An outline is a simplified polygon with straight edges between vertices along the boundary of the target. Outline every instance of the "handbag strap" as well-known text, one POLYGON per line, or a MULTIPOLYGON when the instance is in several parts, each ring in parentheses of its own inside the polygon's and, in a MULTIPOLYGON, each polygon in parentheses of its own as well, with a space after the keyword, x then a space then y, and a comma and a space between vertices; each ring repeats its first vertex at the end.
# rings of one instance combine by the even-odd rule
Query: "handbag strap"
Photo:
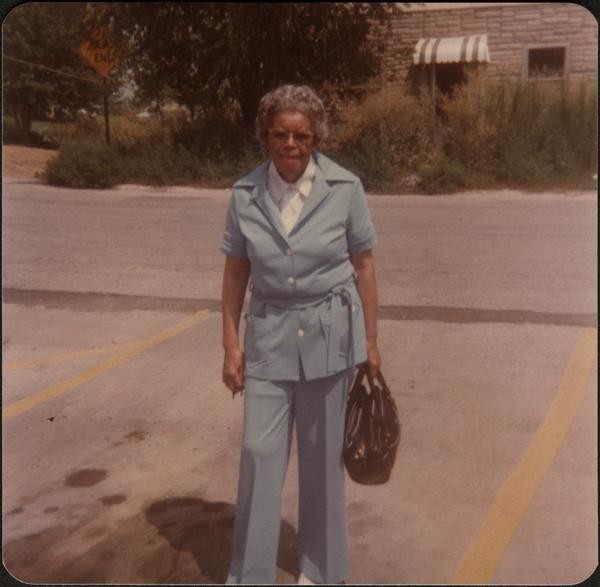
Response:
MULTIPOLYGON (((374 389, 375 385, 372 377, 368 368, 368 364, 365 362, 360 365, 357 377, 364 377, 365 373, 368 380, 369 386, 370 391, 374 389)), ((377 374, 376 378, 382 389, 389 393, 389 388, 386 382, 380 369, 377 374)))
MULTIPOLYGON (((368 390, 363 386, 364 391, 367 395, 371 395, 375 388, 374 382, 369 370, 367 362, 363 362, 358 366, 352 386, 353 389, 361 383, 365 376, 367 377, 369 390, 368 390)), ((398 419, 397 407, 390 390, 382 374, 381 370, 379 370, 376 378, 380 385, 383 392, 389 399, 389 404, 398 419)), ((348 402, 350 398, 350 394, 348 394, 348 402)))
POLYGON ((363 380, 366 374, 367 370, 366 366, 367 366, 366 362, 358 365, 356 370, 355 373, 353 385, 358 384, 363 380))
MULTIPOLYGON (((358 365, 355 371, 353 380, 351 385, 351 389, 354 389, 361 384, 368 370, 366 362, 358 365)), ((365 389, 368 394, 370 391, 365 389)), ((350 396, 348 393, 348 401, 350 396)))
POLYGON ((377 376, 377 378, 380 384, 383 389, 388 391, 389 393, 389 387, 388 387, 386 382, 381 371, 382 370, 379 370, 377 376))

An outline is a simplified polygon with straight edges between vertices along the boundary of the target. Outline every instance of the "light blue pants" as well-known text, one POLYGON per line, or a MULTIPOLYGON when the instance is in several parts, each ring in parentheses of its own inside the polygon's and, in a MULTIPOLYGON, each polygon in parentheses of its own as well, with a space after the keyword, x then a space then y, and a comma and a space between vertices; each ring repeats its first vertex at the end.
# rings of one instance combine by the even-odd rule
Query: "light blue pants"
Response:
POLYGON ((281 517, 281 496, 290 452, 293 424, 295 418, 298 448, 299 490, 298 528, 300 569, 311 581, 319 583, 340 583, 348 575, 348 555, 342 451, 346 397, 352 379, 353 368, 334 375, 310 381, 290 382, 268 381, 251 378, 245 380, 244 427, 233 543, 233 555, 227 584, 274 583, 281 517))

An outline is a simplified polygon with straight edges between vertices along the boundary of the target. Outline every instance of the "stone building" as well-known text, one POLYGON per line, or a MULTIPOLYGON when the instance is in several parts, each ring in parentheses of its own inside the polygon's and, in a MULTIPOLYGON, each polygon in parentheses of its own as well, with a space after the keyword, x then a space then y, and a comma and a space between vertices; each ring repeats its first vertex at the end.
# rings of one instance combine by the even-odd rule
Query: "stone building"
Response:
POLYGON ((598 24, 596 19, 584 6, 573 3, 556 3, 542 2, 512 3, 496 2, 492 3, 414 3, 398 6, 398 10, 388 25, 377 32, 374 39, 383 58, 382 81, 427 83, 439 91, 447 91, 464 80, 468 71, 477 71, 496 79, 567 81, 584 79, 597 80, 598 24))

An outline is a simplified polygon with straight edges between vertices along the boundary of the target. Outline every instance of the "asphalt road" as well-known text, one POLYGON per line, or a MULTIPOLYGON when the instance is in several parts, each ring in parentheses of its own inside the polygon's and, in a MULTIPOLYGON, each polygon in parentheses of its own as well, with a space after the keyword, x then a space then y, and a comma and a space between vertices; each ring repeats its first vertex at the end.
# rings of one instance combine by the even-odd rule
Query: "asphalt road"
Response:
MULTIPOLYGON (((8 570, 22 581, 65 583, 221 583, 229 563, 243 404, 222 386, 219 305, 222 256, 218 251, 229 193, 222 190, 123 188, 114 191, 66 190, 5 178, 3 196, 3 561, 8 570)), ((379 326, 383 371, 397 401, 402 425, 402 438, 392 479, 381 487, 360 486, 348 480, 347 493, 352 570, 347 583, 419 584, 442 583, 577 583, 597 567, 597 259, 597 194, 489 192, 442 196, 368 196, 380 243, 375 252, 381 305, 379 326)), ((296 460, 293 452, 285 488, 278 579, 283 584, 296 582, 296 460)))

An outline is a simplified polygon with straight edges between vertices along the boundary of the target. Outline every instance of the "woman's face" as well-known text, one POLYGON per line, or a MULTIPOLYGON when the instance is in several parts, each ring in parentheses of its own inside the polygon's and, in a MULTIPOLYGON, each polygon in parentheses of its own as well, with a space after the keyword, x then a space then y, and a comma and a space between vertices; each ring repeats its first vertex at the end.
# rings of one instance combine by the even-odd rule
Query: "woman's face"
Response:
POLYGON ((289 183, 295 182, 303 173, 309 161, 312 151, 316 144, 309 117, 297 110, 284 110, 275 114, 267 131, 266 144, 270 157, 280 175, 289 183))

